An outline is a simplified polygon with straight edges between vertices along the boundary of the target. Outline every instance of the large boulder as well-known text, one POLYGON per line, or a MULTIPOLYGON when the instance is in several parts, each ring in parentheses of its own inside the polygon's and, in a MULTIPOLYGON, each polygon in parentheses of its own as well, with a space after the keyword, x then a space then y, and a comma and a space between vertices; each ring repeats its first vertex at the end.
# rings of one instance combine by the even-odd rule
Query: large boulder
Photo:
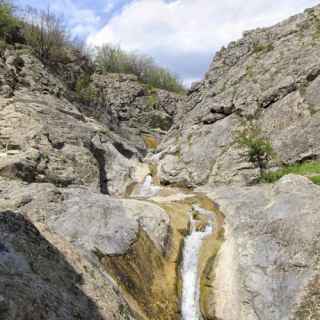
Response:
POLYGON ((21 214, 3 210, 0 214, 0 318, 8 320, 43 319, 54 320, 77 319, 110 320, 140 319, 134 316, 127 303, 123 298, 114 284, 104 272, 84 258, 70 244, 49 231, 44 225, 35 226, 21 214))
MULTIPOLYGON (((166 320, 178 318, 179 302, 176 291, 177 279, 177 260, 172 261, 172 254, 176 255, 176 247, 172 248, 172 242, 180 247, 181 239, 177 240, 177 234, 172 235, 171 222, 165 210, 153 203, 134 199, 118 199, 88 190, 86 187, 78 188, 57 188, 54 184, 42 183, 35 183, 29 184, 19 181, 0 180, 0 190, 2 197, 0 204, 0 210, 20 211, 35 223, 44 225, 50 232, 55 234, 66 242, 72 245, 82 258, 102 270, 117 283, 119 294, 129 301, 130 308, 134 310, 137 318, 145 316, 149 319, 157 319, 166 320)), ((64 253, 67 257, 73 254, 73 250, 64 253)), ((103 299, 109 299, 108 295, 103 299)))
POLYGON ((217 203, 220 209, 225 215, 225 227, 224 242, 215 261, 211 266, 213 271, 211 278, 211 293, 206 295, 205 308, 205 319, 238 320, 274 320, 293 319, 297 320, 316 319, 320 318, 320 289, 319 285, 320 273, 320 244, 319 240, 320 220, 319 209, 320 187, 314 184, 308 179, 301 176, 287 175, 274 185, 265 185, 253 187, 221 187, 210 193, 209 197, 217 203))
POLYGON ((229 183, 251 183, 257 174, 256 168, 248 162, 243 149, 236 144, 237 132, 248 126, 249 122, 254 121, 265 139, 270 140, 274 150, 275 158, 279 164, 289 164, 308 159, 320 158, 320 116, 319 112, 320 51, 319 30, 320 6, 316 6, 273 27, 246 32, 241 40, 234 42, 217 53, 204 80, 194 85, 190 91, 184 111, 158 150, 161 168, 160 173, 162 182, 193 186, 209 184, 214 185, 229 183))
POLYGON ((152 241, 159 252, 165 252, 168 238, 170 234, 169 219, 165 211, 155 204, 133 199, 117 199, 100 193, 92 192, 85 187, 64 189, 48 183, 38 183, 28 184, 18 181, 11 181, 0 179, 0 187, 2 198, 0 202, 0 210, 23 210, 24 214, 37 223, 43 223, 94 258, 97 252, 103 255, 123 255, 129 250, 131 245, 136 242, 139 235, 140 228, 144 230, 152 241))

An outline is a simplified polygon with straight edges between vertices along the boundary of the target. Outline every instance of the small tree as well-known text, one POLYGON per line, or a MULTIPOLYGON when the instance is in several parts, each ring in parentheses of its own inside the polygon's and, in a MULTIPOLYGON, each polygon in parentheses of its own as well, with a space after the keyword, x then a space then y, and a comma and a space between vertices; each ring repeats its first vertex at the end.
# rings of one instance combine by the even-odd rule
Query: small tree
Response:
POLYGON ((68 43, 68 36, 62 19, 48 9, 46 10, 38 10, 30 7, 26 9, 24 16, 24 36, 28 45, 32 47, 37 55, 42 61, 47 62, 53 60, 58 60, 64 56, 64 51, 68 43))
POLYGON ((272 146, 270 142, 267 138, 262 137, 261 130, 252 122, 242 130, 237 132, 236 142, 238 143, 240 147, 245 147, 247 151, 246 150, 246 155, 249 161, 259 168, 260 176, 263 176, 264 171, 267 167, 268 162, 272 159, 274 154, 272 146))
POLYGON ((20 27, 20 23, 13 13, 13 8, 10 2, 4 0, 0 0, 0 38, 10 42, 11 39, 14 38, 14 34, 18 31, 20 27))

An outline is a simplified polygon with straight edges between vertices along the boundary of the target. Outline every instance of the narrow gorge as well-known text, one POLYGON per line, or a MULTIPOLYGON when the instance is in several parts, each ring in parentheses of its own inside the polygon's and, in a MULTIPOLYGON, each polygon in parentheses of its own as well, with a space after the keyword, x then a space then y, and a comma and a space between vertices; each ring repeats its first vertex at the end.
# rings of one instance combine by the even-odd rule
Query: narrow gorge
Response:
POLYGON ((0 50, 0 320, 320 320, 320 85, 320 9, 319 5, 271 27, 246 32, 240 40, 231 43, 216 54, 204 80, 194 84, 187 93, 176 93, 148 86, 132 74, 102 72, 95 69, 90 60, 75 48, 68 48, 63 59, 51 64, 44 63, 24 41, 1 41, 0 50))

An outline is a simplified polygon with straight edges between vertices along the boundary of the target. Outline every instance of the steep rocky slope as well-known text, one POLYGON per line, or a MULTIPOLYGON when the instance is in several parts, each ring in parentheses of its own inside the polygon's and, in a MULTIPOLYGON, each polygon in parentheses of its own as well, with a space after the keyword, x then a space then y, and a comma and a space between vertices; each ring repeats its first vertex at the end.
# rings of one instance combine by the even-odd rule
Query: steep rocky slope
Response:
POLYGON ((271 141, 275 152, 276 164, 286 164, 311 159, 319 158, 320 151, 319 147, 320 121, 319 105, 320 43, 319 37, 320 7, 318 6, 279 24, 274 27, 247 32, 241 40, 234 42, 216 54, 209 71, 202 82, 194 85, 189 95, 185 114, 170 133, 161 147, 161 178, 163 182, 194 186, 207 184, 214 185, 225 183, 250 183, 258 171, 246 160, 243 150, 235 143, 237 130, 246 126, 249 120, 255 120, 263 135, 271 141))
POLYGON ((133 75, 119 74, 110 74, 106 75, 94 74, 91 78, 90 90, 95 97, 92 102, 83 106, 82 110, 102 123, 115 130, 123 137, 132 142, 142 153, 146 154, 146 149, 155 149, 159 143, 161 139, 172 126, 175 118, 181 105, 183 104, 184 98, 183 94, 178 94, 159 89, 153 88, 138 81, 137 77, 133 75))
MULTIPOLYGON (((99 84, 105 90, 113 91, 113 96, 107 92, 98 94, 97 99, 103 97, 104 103, 98 107, 90 106, 93 111, 83 113, 78 110, 86 108, 70 102, 70 93, 65 83, 48 71, 39 60, 32 56, 28 48, 8 49, 2 52, 0 75, 1 79, 0 124, 0 145, 1 149, 0 170, 2 176, 17 178, 30 182, 51 182, 60 186, 66 186, 74 184, 87 185, 104 193, 116 195, 124 195, 128 185, 136 180, 135 169, 148 149, 155 148, 161 137, 150 129, 168 130, 171 125, 179 98, 173 98, 173 94, 157 90, 153 93, 157 98, 153 103, 161 108, 165 104, 168 109, 167 113, 155 110, 156 106, 148 104, 149 95, 145 95, 145 87, 129 76, 119 75, 99 76, 99 84), (125 119, 133 122, 133 126, 128 125, 127 129, 130 133, 130 138, 135 144, 126 139, 129 134, 122 134, 125 119), (149 128, 144 137, 141 133, 144 127, 149 128), (162 127, 161 117, 165 118, 166 126, 162 127), (139 112, 138 103, 144 110, 139 112), (146 122, 146 117, 150 120, 153 124, 146 122), (158 121, 155 114, 159 114, 160 120, 158 121), (110 87, 102 85, 108 82, 110 87), (97 118, 100 122, 94 120, 93 115, 97 118), (85 116, 88 113, 93 117, 85 116), (112 115, 109 120, 108 114, 112 115), (144 117, 139 118, 143 113, 144 117)), ((99 86, 94 81, 93 86, 99 86)), ((66 71, 61 77, 66 76, 66 71)))
MULTIPOLYGON (((96 87, 107 82, 111 88, 102 86, 106 93, 98 93, 91 110, 79 102, 79 98, 73 90, 77 80, 91 66, 71 52, 65 66, 59 64, 55 70, 45 65, 33 55, 31 49, 24 45, 1 47, 0 58, 0 183, 1 233, 0 272, 1 276, 0 291, 1 300, 0 319, 172 319, 177 317, 179 308, 176 290, 176 260, 171 257, 168 242, 171 238, 170 220, 164 209, 159 206, 140 200, 116 199, 127 195, 130 185, 139 184, 149 172, 149 166, 142 163, 142 157, 150 149, 154 148, 161 136, 171 125, 176 110, 175 105, 181 98, 161 90, 153 89, 152 94, 160 97, 148 104, 149 94, 146 87, 130 76, 120 75, 92 75, 100 79, 91 83, 96 87), (130 142, 121 128, 125 108, 128 112, 127 119, 134 121, 130 142), (127 256, 133 260, 125 275, 117 266, 125 267, 127 262, 115 262, 122 257, 125 261, 127 256), (154 113, 165 118, 166 126, 162 127, 162 122, 145 123, 145 119, 155 119, 154 113), (145 134, 154 145, 150 145, 140 135, 142 127, 147 127, 145 134), (144 264, 149 258, 150 270, 144 271, 144 264), (134 116, 138 105, 143 109, 138 115, 134 116), (141 283, 145 283, 143 291, 138 290, 141 283), (132 292, 134 282, 138 287, 132 292), (149 299, 150 304, 144 303, 144 299, 149 299), (146 118, 141 120, 140 113, 146 118), (122 91, 115 89, 122 86, 122 91)), ((180 237, 173 254, 177 255, 182 240, 180 237)))

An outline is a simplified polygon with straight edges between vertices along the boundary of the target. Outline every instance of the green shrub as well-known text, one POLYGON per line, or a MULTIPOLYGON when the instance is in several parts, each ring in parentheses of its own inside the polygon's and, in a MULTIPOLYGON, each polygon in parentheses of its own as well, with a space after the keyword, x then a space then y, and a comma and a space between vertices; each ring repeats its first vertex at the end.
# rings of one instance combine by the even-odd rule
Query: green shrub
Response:
POLYGON ((13 12, 13 8, 11 4, 9 2, 0 0, 0 38, 6 41, 11 42, 13 42, 10 40, 14 40, 14 35, 20 27, 20 23, 18 19, 14 16, 13 12))
POLYGON ((281 170, 277 170, 277 171, 264 172, 259 179, 259 182, 262 183, 273 183, 277 181, 283 177, 285 175, 289 173, 285 173, 281 170))
POLYGON ((273 44, 272 43, 264 44, 260 43, 256 43, 254 46, 253 52, 254 54, 265 53, 272 51, 274 48, 273 44))
POLYGON ((313 176, 315 177, 311 177, 310 180, 315 184, 320 185, 320 176, 313 176))
POLYGON ((82 103, 89 103, 94 101, 97 94, 96 95, 96 91, 91 85, 91 81, 89 73, 79 78, 76 83, 75 90, 78 97, 82 103))
POLYGON ((249 161, 255 165, 260 170, 260 176, 262 176, 264 171, 267 167, 268 162, 272 159, 273 155, 273 151, 271 143, 266 139, 262 137, 260 129, 253 123, 251 122, 242 130, 237 132, 236 141, 240 147, 244 147, 246 150, 246 155, 249 161))
POLYGON ((180 93, 185 91, 183 86, 176 76, 172 74, 167 70, 156 65, 151 57, 125 52, 119 47, 109 45, 105 45, 97 49, 97 52, 95 62, 98 70, 103 73, 123 73, 136 75, 140 81, 154 87, 180 93))

